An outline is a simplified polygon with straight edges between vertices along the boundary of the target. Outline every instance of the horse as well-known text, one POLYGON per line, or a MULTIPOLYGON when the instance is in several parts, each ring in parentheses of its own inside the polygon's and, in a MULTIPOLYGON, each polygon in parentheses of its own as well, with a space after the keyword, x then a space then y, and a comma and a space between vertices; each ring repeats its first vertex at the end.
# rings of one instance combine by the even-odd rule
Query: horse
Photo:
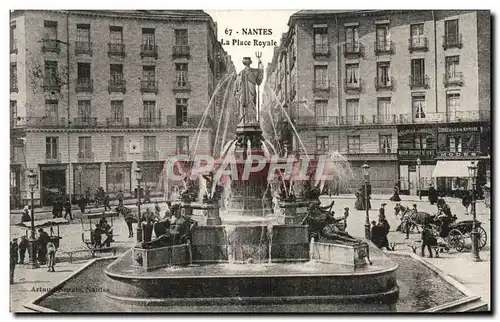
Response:
POLYGON ((420 233, 419 225, 423 225, 425 224, 434 222, 434 216, 428 213, 424 212, 416 212, 409 208, 401 205, 397 204, 395 208, 397 218, 400 213, 401 217, 401 224, 397 227, 396 231, 399 231, 407 234, 411 231, 417 230, 417 233, 420 233))

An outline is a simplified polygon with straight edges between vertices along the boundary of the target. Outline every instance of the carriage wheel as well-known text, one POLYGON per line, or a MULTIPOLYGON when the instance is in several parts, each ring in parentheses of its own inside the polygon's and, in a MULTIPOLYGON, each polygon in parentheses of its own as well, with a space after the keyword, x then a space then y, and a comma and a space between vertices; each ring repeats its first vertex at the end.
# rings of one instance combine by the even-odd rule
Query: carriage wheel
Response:
POLYGON ((479 246, 479 250, 480 250, 486 245, 487 239, 487 234, 483 227, 476 227, 477 230, 479 234, 479 243, 478 241, 479 246))
POLYGON ((447 238, 447 243, 451 249, 452 248, 453 248, 460 252, 465 248, 465 239, 462 233, 457 229, 452 229, 449 233, 448 237, 447 238))

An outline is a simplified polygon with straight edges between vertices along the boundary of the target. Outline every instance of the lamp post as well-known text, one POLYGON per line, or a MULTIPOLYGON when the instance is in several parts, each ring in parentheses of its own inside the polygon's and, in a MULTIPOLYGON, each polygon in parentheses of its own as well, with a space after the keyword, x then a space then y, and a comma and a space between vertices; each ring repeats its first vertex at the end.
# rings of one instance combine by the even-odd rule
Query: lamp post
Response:
POLYGON ((368 173, 369 167, 369 165, 365 163, 362 167, 364 176, 365 204, 366 213, 365 220, 365 237, 366 239, 370 239, 370 230, 369 211, 368 207, 369 203, 368 198, 369 198, 368 189, 369 171, 368 173))
POLYGON ((138 212, 138 219, 136 231, 137 238, 137 242, 142 242, 143 237, 142 234, 141 217, 140 204, 141 206, 140 182, 142 179, 142 169, 138 167, 135 169, 135 173, 137 182, 137 196, 138 200, 137 204, 138 212))
POLYGON ((420 173, 421 159, 419 158, 418 157, 416 161, 417 165, 417 171, 418 189, 419 198, 421 201, 422 197, 421 190, 422 192, 421 177, 420 173))
POLYGON ((79 194, 80 194, 79 198, 82 198, 82 184, 81 180, 82 176, 83 168, 80 164, 77 168, 77 170, 79 174, 79 194))
POLYGON ((34 224, 34 188, 36 184, 37 180, 37 175, 31 169, 28 174, 28 182, 30 190, 31 198, 31 230, 29 240, 29 250, 30 248, 29 257, 29 268, 34 269, 40 267, 36 257, 37 255, 37 243, 35 233, 36 235, 34 224))
POLYGON ((479 254, 479 234, 477 230, 476 223, 476 209, 475 192, 475 188, 477 173, 477 165, 472 161, 468 167, 469 172, 469 176, 471 180, 472 185, 471 210, 473 217, 473 223, 471 235, 472 249, 472 259, 475 263, 481 261, 479 254))

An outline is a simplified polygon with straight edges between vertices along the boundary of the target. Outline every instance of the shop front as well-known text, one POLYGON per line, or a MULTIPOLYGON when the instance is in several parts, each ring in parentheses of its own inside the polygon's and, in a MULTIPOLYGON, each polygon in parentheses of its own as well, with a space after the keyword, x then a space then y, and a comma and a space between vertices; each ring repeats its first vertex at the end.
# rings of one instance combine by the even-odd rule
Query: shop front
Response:
POLYGON ((93 200, 98 188, 100 187, 100 163, 78 163, 73 166, 74 189, 74 193, 73 200, 79 200, 83 196, 85 196, 87 190, 90 194, 90 199, 93 200))
POLYGON ((66 170, 67 166, 63 164, 59 164, 55 165, 40 165, 40 181, 41 187, 40 192, 41 196, 40 197, 42 206, 52 206, 55 200, 59 198, 63 198, 66 193, 66 170))
POLYGON ((120 191, 126 196, 131 192, 132 188, 132 178, 131 174, 132 162, 111 162, 106 164, 106 190, 110 195, 111 200, 117 197, 116 196, 120 191))
POLYGON ((437 131, 437 127, 427 126, 416 126, 400 128, 398 132, 398 148, 399 170, 399 186, 401 194, 420 195, 427 195, 428 188, 431 184, 435 185, 435 181, 432 176, 436 163, 437 131))
POLYGON ((482 145, 481 141, 483 128, 479 125, 473 124, 469 124, 453 125, 451 124, 438 127, 438 136, 437 165, 433 175, 436 179, 438 191, 449 196, 462 197, 466 191, 470 191, 471 187, 469 177, 468 166, 472 163, 478 166, 477 188, 479 197, 482 197, 481 186, 486 183, 486 169, 489 162, 481 149, 482 145))
POLYGON ((142 179, 141 188, 143 189, 148 188, 150 192, 150 196, 161 196, 163 189, 163 179, 162 172, 164 167, 165 161, 150 161, 148 162, 138 162, 138 166, 142 169, 142 179))

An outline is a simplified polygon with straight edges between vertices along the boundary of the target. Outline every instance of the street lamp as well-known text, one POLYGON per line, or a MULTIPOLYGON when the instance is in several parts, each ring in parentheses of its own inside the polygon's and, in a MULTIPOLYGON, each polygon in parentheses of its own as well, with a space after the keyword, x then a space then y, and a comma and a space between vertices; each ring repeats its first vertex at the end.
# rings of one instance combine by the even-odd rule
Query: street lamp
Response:
POLYGON ((476 226, 476 208, 475 193, 475 189, 477 173, 477 167, 475 163, 476 162, 472 162, 468 165, 469 175, 472 185, 471 211, 473 215, 473 223, 471 235, 472 249, 472 259, 475 263, 481 261, 481 258, 479 256, 479 233, 476 226))
POLYGON ((422 192, 421 177, 420 169, 421 163, 421 159, 419 158, 418 157, 416 161, 418 169, 417 170, 418 189, 419 198, 420 200, 422 199, 422 195, 421 190, 422 192))
POLYGON ((36 235, 34 224, 34 188, 37 182, 37 175, 31 169, 28 174, 28 182, 30 190, 31 198, 31 233, 29 239, 30 258, 29 259, 29 268, 34 269, 40 267, 36 257, 37 255, 37 243, 35 233, 36 235))
POLYGON ((138 219, 136 232, 137 238, 137 242, 142 242, 143 237, 142 234, 141 217, 140 204, 141 206, 140 182, 142 179, 142 169, 138 167, 135 169, 135 173, 137 182, 137 196, 138 200, 137 204, 138 210, 138 219))
POLYGON ((82 181, 81 183, 83 168, 80 164, 77 168, 77 170, 79 174, 79 191, 80 197, 78 198, 82 198, 83 195, 82 190, 82 181))
POLYGON ((369 171, 368 173, 369 168, 370 168, 368 164, 364 163, 362 167, 364 176, 365 204, 366 213, 365 222, 365 237, 366 239, 370 239, 370 230, 369 211, 368 207, 369 203, 368 198, 369 198, 368 189, 369 171))

